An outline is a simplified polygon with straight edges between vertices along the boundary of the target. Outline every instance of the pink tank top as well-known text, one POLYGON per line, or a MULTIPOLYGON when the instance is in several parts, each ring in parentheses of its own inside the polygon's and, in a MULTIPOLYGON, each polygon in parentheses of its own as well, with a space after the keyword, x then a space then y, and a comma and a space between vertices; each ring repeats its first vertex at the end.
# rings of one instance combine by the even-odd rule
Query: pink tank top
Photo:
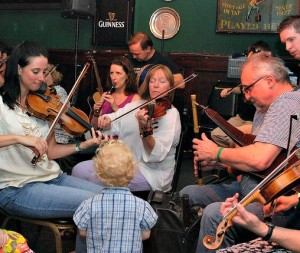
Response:
MULTIPOLYGON (((114 112, 110 104, 106 101, 104 101, 102 109, 102 113, 101 115, 113 113, 114 112)), ((124 107, 125 105, 131 102, 135 94, 132 94, 130 95, 120 104, 117 106, 120 108, 124 107)))

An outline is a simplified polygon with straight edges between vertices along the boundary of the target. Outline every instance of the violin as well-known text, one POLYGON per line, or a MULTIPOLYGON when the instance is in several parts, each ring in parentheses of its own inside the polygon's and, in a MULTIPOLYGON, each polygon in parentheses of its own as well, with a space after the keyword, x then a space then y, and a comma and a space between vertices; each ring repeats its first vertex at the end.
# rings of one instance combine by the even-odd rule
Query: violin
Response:
POLYGON ((148 118, 146 126, 144 126, 142 130, 143 130, 144 134, 143 133, 144 136, 153 134, 153 124, 158 123, 153 121, 152 119, 156 119, 161 117, 165 115, 166 114, 166 110, 171 108, 171 101, 169 97, 164 97, 154 101, 154 103, 151 103, 139 109, 144 109, 148 112, 149 118, 148 118))
MULTIPOLYGON (((83 68, 80 74, 70 92, 68 96, 64 102, 60 107, 54 108, 59 111, 57 112, 55 117, 52 117, 53 120, 51 125, 45 138, 47 142, 49 142, 51 138, 51 136, 54 130, 55 125, 59 122, 62 115, 65 114, 68 108, 67 104, 70 102, 70 98, 74 95, 78 86, 85 75, 90 65, 91 64, 87 62, 83 68)), ((35 166, 39 158, 39 156, 34 156, 31 162, 33 167, 35 166)), ((51 101, 51 96, 46 96, 42 99, 44 103, 46 102, 44 101, 51 101)), ((35 93, 39 98, 43 97, 41 96, 43 92, 37 92, 35 93)), ((28 101, 28 96, 26 100, 27 102, 29 108, 30 104, 28 101)), ((82 120, 82 124, 88 123, 83 121, 82 120)), ((39 108, 38 104, 35 108, 39 108)), ((89 125, 91 129, 93 127, 89 125)), ((71 110, 68 112, 72 113, 71 110)), ((42 85, 45 86, 45 85, 46 84, 42 85)), ((47 90, 47 89, 48 88, 44 89, 47 90)), ((45 114, 48 115, 48 114, 49 113, 45 114)))
MULTIPOLYGON (((63 104, 60 100, 60 97, 56 93, 54 86, 50 86, 45 89, 44 87, 41 88, 42 92, 30 92, 27 97, 26 101, 27 105, 27 109, 31 115, 41 119, 46 120, 52 122, 55 118, 60 110, 63 104)), ((93 127, 88 123, 88 116, 82 111, 78 109, 73 106, 66 108, 58 121, 64 130, 68 133, 74 136, 79 136, 88 130, 89 130, 93 127)))
POLYGON ((155 101, 154 102, 156 103, 151 103, 146 106, 147 107, 143 107, 140 109, 146 109, 148 112, 149 118, 152 119, 152 118, 155 119, 159 118, 165 115, 167 110, 171 108, 171 101, 169 97, 165 97, 158 99, 155 101))
MULTIPOLYGON (((269 203, 278 197, 286 193, 287 193, 295 187, 299 185, 300 181, 300 149, 297 149, 285 160, 270 174, 253 189, 248 195, 243 198, 240 202, 244 207, 252 202, 256 200, 264 205, 269 203), (298 161, 279 174, 277 173, 282 170, 282 167, 286 166, 287 161, 295 155, 298 157, 298 161)), ((232 225, 232 219, 238 212, 235 206, 232 210, 224 216, 223 219, 217 228, 215 241, 211 235, 207 235, 203 238, 203 242, 204 246, 208 249, 213 250, 217 249, 221 244, 224 238, 226 230, 232 225)))

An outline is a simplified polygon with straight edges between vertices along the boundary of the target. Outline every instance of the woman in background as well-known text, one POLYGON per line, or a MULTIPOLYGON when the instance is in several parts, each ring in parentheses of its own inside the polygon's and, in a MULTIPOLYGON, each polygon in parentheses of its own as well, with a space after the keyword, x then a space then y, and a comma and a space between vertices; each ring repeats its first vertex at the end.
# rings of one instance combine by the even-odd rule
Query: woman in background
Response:
POLYGON ((91 121, 91 123, 95 128, 98 124, 98 117, 102 115, 111 113, 116 111, 120 108, 124 107, 126 104, 140 99, 140 97, 137 93, 136 76, 132 65, 129 60, 125 57, 117 57, 111 62, 108 81, 107 82, 107 86, 111 90, 104 92, 100 100, 94 104, 93 111, 93 115, 91 121))

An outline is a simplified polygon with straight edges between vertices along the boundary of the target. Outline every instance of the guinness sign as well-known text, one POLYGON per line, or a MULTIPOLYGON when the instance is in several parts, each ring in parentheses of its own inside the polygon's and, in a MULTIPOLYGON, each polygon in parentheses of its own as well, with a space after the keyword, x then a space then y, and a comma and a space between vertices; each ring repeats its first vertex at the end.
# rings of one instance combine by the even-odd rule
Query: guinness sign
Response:
POLYGON ((97 10, 98 15, 96 15, 95 22, 94 37, 93 41, 94 45, 99 46, 106 46, 123 48, 127 48, 127 40, 131 37, 133 29, 134 5, 134 0, 106 0, 102 1, 97 1, 97 10), (126 8, 123 7, 126 6, 126 8))

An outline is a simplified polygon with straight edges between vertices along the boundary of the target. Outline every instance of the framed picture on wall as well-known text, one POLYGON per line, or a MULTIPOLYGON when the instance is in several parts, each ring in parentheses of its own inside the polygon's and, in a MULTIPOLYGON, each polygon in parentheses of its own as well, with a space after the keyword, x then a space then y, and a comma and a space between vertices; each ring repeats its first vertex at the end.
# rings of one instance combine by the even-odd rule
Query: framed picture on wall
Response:
POLYGON ((21 10, 25 9, 29 10, 40 9, 61 9, 62 7, 62 0, 0 0, 0 9, 14 10, 21 10))
POLYGON ((299 15, 300 4, 300 0, 218 0, 217 23, 216 32, 239 33, 276 33, 279 23, 288 16, 293 15, 299 15))

